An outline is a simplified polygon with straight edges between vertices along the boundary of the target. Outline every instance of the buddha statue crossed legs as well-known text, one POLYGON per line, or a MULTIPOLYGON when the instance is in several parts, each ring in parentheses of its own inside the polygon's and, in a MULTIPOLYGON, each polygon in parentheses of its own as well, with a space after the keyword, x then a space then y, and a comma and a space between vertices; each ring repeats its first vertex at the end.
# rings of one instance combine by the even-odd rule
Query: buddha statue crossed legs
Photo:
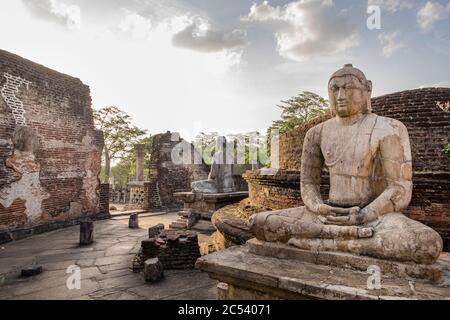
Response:
POLYGON ((438 233, 426 226, 403 215, 402 212, 410 203, 412 191, 412 163, 409 136, 406 128, 400 121, 372 114, 370 101, 372 85, 361 71, 349 64, 332 75, 328 87, 331 111, 333 118, 310 129, 305 137, 303 148, 301 174, 301 193, 304 207, 255 214, 251 219, 251 230, 258 240, 273 242, 284 242, 302 249, 343 252, 405 262, 413 262, 423 264, 433 264, 442 252, 442 240, 438 233), (330 173, 330 192, 328 201, 323 200, 320 193, 320 183, 322 171, 325 166, 330 173))

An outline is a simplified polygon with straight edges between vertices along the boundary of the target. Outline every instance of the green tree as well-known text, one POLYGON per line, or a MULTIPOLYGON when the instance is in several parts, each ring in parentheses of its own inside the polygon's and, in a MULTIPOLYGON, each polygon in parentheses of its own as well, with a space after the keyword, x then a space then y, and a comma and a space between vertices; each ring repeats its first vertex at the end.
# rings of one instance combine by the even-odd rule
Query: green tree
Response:
MULTIPOLYGON (((111 167, 111 176, 114 177, 115 187, 125 187, 124 183, 126 182, 127 177, 131 177, 133 179, 136 175, 136 154, 133 150, 120 160, 118 163, 111 167), (119 180, 122 180, 122 185, 119 185, 119 180), (121 177, 121 179, 118 178, 121 177)), ((144 173, 144 177, 148 175, 148 171, 151 153, 152 152, 153 136, 149 135, 135 141, 137 145, 138 144, 145 144, 144 173)))
POLYGON ((448 154, 449 152, 450 154, 450 142, 444 149, 444 153, 448 154))
POLYGON ((121 159, 129 155, 133 148, 133 147, 146 132, 132 125, 130 116, 118 108, 113 106, 108 106, 94 112, 94 121, 97 128, 103 131, 105 143, 103 151, 105 167, 104 168, 104 182, 109 183, 111 163, 114 160, 121 159))
POLYGON ((282 100, 280 105, 277 106, 282 109, 281 118, 282 119, 274 121, 270 129, 279 129, 280 134, 285 133, 302 124, 324 113, 328 110, 328 101, 315 93, 305 91, 296 96, 293 97, 288 100, 282 100))

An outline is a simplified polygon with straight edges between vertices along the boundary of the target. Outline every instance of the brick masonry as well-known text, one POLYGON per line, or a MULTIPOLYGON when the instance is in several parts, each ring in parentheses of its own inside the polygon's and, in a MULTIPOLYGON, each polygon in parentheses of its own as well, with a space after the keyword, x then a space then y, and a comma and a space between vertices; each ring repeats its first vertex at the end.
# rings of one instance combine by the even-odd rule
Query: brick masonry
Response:
MULTIPOLYGON (((413 178, 413 194, 411 204, 405 212, 408 216, 424 223, 438 231, 444 240, 445 251, 450 251, 450 155, 443 152, 444 147, 450 142, 450 111, 444 107, 450 100, 450 88, 427 88, 400 92, 377 97, 372 99, 373 112, 379 115, 397 119, 404 123, 408 129, 411 143, 414 173, 413 178)), ((299 189, 301 158, 304 136, 309 129, 319 123, 328 119, 331 115, 327 114, 303 127, 299 127, 280 137, 280 170, 274 176, 262 175, 258 172, 247 172, 246 178, 249 183, 250 201, 257 205, 278 209, 299 206, 303 205, 299 189)), ((322 192, 326 198, 328 188, 326 174, 323 178, 322 192)))
POLYGON ((78 79, 60 73, 0 49, 0 242, 22 237, 33 233, 51 230, 59 226, 71 225, 80 218, 105 213, 105 198, 101 199, 99 176, 103 143, 103 134, 94 128, 89 87, 85 85, 78 79))

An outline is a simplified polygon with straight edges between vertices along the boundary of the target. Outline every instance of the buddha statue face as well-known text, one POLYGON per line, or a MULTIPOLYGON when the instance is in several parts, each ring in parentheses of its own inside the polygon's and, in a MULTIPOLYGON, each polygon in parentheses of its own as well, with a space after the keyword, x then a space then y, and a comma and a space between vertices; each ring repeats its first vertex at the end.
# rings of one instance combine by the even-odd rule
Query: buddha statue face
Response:
POLYGON ((333 115, 336 115, 342 118, 349 117, 361 113, 368 113, 371 111, 370 104, 371 93, 372 87, 371 82, 367 80, 362 72, 350 65, 346 65, 341 69, 334 73, 329 82, 328 91, 331 110, 333 115))

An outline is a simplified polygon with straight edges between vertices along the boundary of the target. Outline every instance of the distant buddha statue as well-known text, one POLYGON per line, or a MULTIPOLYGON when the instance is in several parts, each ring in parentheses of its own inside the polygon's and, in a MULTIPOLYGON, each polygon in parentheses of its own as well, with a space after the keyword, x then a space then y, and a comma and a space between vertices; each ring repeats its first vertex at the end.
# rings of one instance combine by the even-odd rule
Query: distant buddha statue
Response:
POLYGON ((233 152, 232 148, 227 148, 227 142, 225 137, 218 137, 216 143, 216 152, 214 155, 209 175, 207 180, 196 181, 191 183, 192 192, 201 193, 223 193, 236 191, 233 178, 233 164, 226 160, 233 159, 231 153, 233 152))
POLYGON ((442 240, 438 233, 421 223, 408 218, 401 213, 410 203, 412 191, 412 163, 409 136, 406 128, 400 121, 371 114, 371 100, 372 84, 361 71, 350 65, 346 65, 331 76, 328 86, 330 106, 333 118, 310 129, 305 138, 303 147, 301 173, 301 195, 305 206, 291 209, 259 213, 251 217, 251 231, 259 240, 273 242, 284 242, 302 249, 343 252, 405 262, 413 262, 423 264, 433 264, 441 253, 443 245, 442 240), (328 169, 330 176, 329 200, 324 201, 320 193, 321 174, 324 167, 328 169))

